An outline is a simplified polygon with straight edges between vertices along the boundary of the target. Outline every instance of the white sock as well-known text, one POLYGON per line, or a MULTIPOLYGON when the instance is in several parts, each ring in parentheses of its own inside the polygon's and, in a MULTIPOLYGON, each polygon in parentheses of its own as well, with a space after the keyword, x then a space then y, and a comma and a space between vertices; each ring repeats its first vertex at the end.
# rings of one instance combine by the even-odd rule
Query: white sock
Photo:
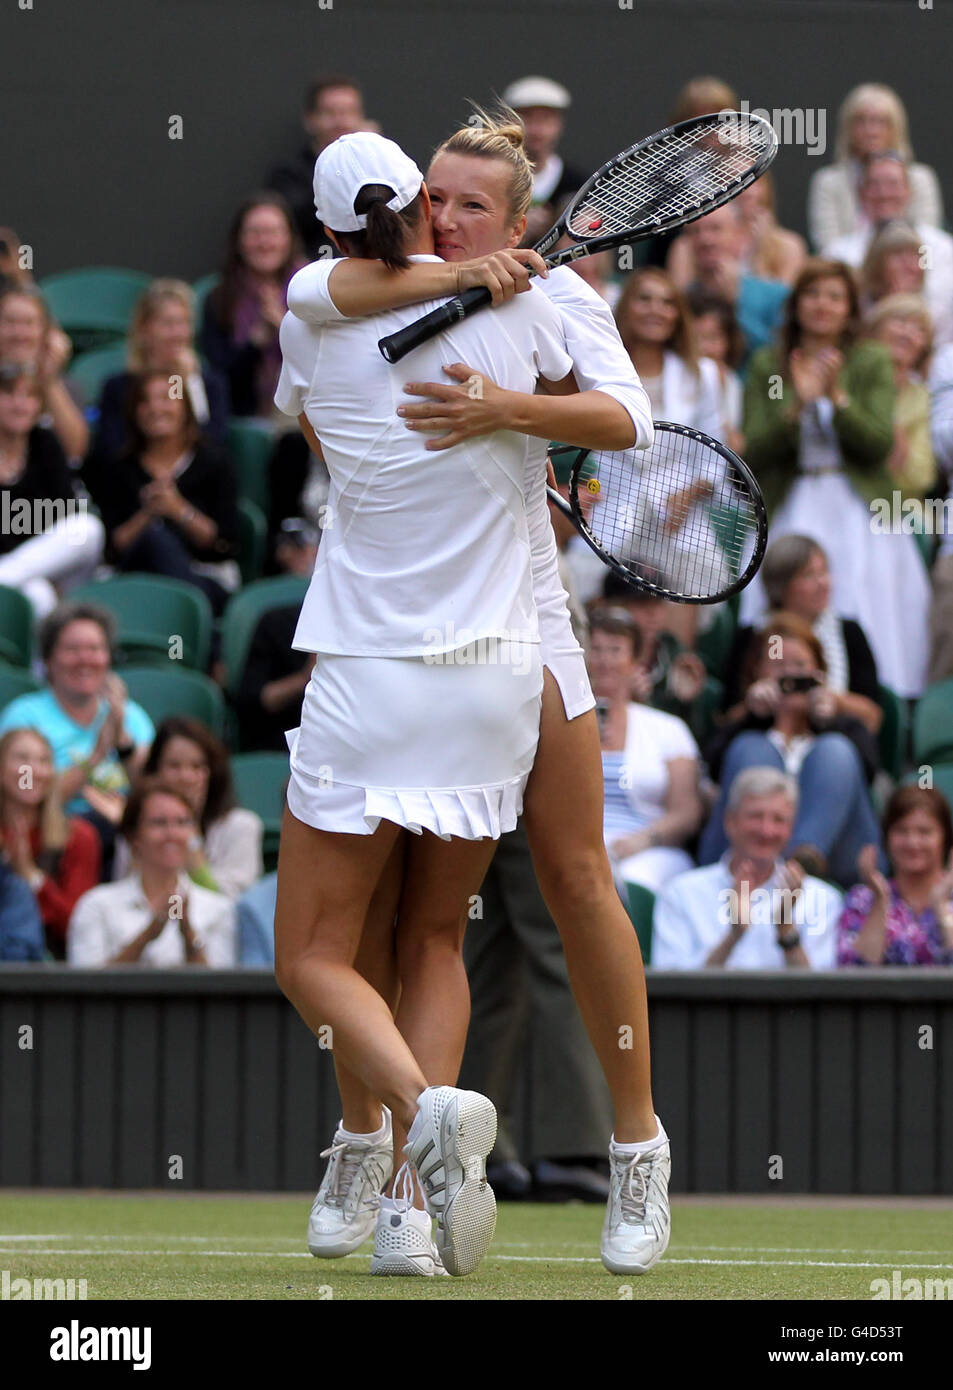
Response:
POLYGON ((653 1138, 645 1141, 622 1143, 615 1140, 614 1135, 610 1143, 610 1150, 616 1153, 634 1155, 648 1152, 654 1149, 667 1140, 667 1136, 661 1123, 656 1116, 656 1121, 658 1125, 658 1134, 653 1138))
POLYGON ((352 1132, 339 1125, 337 1131, 340 1136, 347 1140, 366 1141, 373 1141, 382 1140, 385 1136, 387 1129, 387 1124, 386 1117, 383 1117, 381 1125, 376 1131, 369 1133, 360 1133, 352 1132))

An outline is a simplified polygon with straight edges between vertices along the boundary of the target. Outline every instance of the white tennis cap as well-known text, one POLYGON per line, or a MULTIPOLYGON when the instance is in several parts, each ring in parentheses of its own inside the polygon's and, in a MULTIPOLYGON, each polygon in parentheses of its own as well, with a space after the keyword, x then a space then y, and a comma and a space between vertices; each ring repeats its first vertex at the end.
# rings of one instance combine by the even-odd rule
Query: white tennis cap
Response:
POLYGON ((323 149, 316 162, 313 182, 316 216, 332 231, 350 232, 366 228, 367 216, 354 212, 354 202, 363 187, 372 183, 393 188, 396 195, 386 205, 397 212, 408 205, 419 192, 423 181, 423 174, 396 143, 376 133, 366 131, 341 136, 323 149))
POLYGON ((539 76, 529 76, 513 82, 502 95, 505 103, 516 110, 539 106, 562 110, 568 109, 571 103, 570 92, 560 84, 548 78, 539 76))

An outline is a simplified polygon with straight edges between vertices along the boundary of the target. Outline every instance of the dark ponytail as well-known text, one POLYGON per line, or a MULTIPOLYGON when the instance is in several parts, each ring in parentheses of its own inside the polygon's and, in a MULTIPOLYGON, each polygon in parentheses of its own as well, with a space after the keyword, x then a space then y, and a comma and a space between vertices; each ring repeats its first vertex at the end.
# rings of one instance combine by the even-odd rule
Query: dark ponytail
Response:
POLYGON ((419 221, 422 206, 419 193, 401 212, 396 212, 386 205, 395 195, 393 188, 382 185, 366 185, 359 193, 354 203, 355 213, 367 215, 367 228, 358 231, 335 234, 346 253, 359 258, 380 260, 391 270, 404 270, 409 264, 405 248, 408 233, 419 221))

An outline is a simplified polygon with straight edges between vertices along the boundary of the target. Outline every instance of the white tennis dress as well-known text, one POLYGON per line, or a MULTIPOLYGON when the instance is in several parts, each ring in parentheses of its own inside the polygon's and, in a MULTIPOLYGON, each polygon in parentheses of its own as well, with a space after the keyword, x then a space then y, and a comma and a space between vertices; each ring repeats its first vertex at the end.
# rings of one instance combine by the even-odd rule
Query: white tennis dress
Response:
POLYGON ((444 837, 495 838, 515 826, 538 740, 542 671, 525 500, 528 443, 525 437, 503 431, 436 452, 426 450, 427 435, 409 431, 396 413, 407 380, 443 380, 442 364, 464 360, 507 389, 531 392, 539 375, 561 380, 571 369, 557 313, 542 295, 530 291, 495 312, 468 319, 392 367, 381 358, 376 342, 429 310, 425 304, 349 321, 336 313, 319 329, 287 314, 280 333, 284 361, 275 403, 290 416, 305 413, 321 442, 332 482, 322 541, 295 635, 294 648, 318 653, 298 729, 288 734, 292 765, 287 804, 298 818, 318 828, 344 833, 372 834, 382 819, 444 837))
MULTIPOLYGON (((610 307, 591 286, 566 266, 534 282, 559 311, 565 347, 573 362, 574 376, 580 391, 598 390, 619 401, 633 420, 636 449, 649 448, 654 438, 650 402, 621 340, 610 307)), ((558 554, 546 499, 546 441, 528 438, 525 502, 531 548, 533 597, 537 612, 542 664, 550 670, 559 688, 567 718, 572 720, 595 706, 587 671, 585 655, 573 632, 566 592, 558 571, 558 554)), ((344 319, 330 296, 328 281, 336 262, 323 260, 306 267, 294 277, 289 288, 289 303, 301 320, 316 328, 344 319)), ((309 341, 299 328, 297 335, 304 351, 309 341)))

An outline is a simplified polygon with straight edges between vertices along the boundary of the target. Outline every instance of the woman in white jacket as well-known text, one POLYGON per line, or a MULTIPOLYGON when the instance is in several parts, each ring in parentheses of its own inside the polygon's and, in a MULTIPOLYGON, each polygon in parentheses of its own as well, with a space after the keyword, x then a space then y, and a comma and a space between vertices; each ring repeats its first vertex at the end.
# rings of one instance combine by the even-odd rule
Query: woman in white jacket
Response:
MULTIPOLYGON (((853 88, 840 106, 834 162, 814 173, 809 184, 807 214, 810 239, 816 252, 823 253, 837 239, 860 231, 865 222, 857 195, 864 161, 874 154, 894 152, 907 161, 913 161, 905 107, 896 92, 882 84, 866 83, 853 88)), ((925 164, 909 162, 908 167, 911 194, 910 217, 918 225, 941 227, 943 222, 942 194, 935 171, 925 164)))

